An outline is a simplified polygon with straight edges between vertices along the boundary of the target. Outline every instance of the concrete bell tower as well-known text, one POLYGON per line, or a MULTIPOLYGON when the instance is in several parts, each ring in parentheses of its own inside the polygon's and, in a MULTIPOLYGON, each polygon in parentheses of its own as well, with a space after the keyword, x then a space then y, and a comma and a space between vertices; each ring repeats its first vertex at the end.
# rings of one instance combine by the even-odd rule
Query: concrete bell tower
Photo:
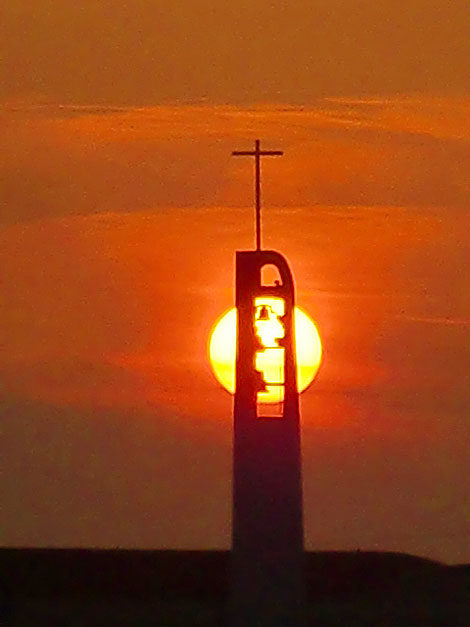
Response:
POLYGON ((261 152, 257 140, 255 151, 245 153, 256 157, 257 247, 255 251, 237 251, 236 256, 236 275, 235 296, 237 315, 236 389, 234 399, 233 506, 233 536, 229 614, 229 627, 302 627, 304 623, 303 537, 302 492, 299 401, 297 388, 294 325, 295 290, 292 274, 286 259, 276 251, 260 249, 260 201, 259 158, 264 154, 283 154, 278 152, 261 152), (268 265, 276 271, 279 278, 269 285, 264 284, 264 270, 268 265))

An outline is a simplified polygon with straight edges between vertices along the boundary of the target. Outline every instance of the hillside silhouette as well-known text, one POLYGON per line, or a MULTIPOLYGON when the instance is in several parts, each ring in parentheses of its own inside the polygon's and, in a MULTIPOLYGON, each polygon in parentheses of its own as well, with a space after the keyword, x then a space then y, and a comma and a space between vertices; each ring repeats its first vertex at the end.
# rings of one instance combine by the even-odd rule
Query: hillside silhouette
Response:
MULTIPOLYGON (((224 624, 229 568, 229 551, 154 551, 132 550, 44 549, 5 549, 0 549, 2 576, 2 627, 169 627, 198 626, 217 627, 224 624)), ((309 624, 327 626, 417 626, 470 627, 470 565, 451 566, 406 554, 362 551, 339 552, 307 552, 304 565, 309 603, 308 612, 309 624)))

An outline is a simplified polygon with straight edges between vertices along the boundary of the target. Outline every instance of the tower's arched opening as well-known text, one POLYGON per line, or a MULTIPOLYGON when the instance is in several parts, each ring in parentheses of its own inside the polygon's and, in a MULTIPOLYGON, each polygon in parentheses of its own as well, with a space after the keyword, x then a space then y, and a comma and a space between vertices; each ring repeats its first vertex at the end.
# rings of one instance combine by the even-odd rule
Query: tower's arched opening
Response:
POLYGON ((272 264, 265 264, 261 269, 261 273, 260 280, 261 286, 266 287, 272 287, 282 285, 282 279, 279 270, 276 265, 272 264))

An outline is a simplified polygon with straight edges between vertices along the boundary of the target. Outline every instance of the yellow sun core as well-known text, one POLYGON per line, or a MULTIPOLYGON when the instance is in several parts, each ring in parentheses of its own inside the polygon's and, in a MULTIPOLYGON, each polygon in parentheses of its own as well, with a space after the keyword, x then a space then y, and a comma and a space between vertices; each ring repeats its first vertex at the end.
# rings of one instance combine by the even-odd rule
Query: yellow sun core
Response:
MULTIPOLYGON (((210 335, 208 348, 211 365, 216 378, 226 390, 234 395, 235 389, 235 375, 237 332, 237 308, 232 308, 223 314, 215 324, 210 335)), ((295 306, 294 313, 295 345, 297 369, 297 385, 299 393, 304 391, 312 382, 320 366, 322 355, 322 348, 319 334, 313 321, 304 311, 295 306)), ((275 402, 279 400, 273 396, 272 400, 267 397, 264 402, 275 402)), ((277 322, 273 320, 273 326, 277 322)), ((273 329, 273 335, 277 331, 273 329)), ((277 364, 273 364, 274 369, 277 364)))

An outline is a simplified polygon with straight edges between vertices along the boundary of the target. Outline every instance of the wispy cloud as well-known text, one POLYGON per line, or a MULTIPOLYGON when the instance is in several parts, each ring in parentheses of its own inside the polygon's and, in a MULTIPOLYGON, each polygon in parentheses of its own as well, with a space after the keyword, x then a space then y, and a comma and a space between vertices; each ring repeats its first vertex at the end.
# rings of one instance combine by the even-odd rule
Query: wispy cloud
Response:
POLYGON ((419 316, 403 315, 398 318, 414 322, 435 325, 454 326, 463 327, 470 326, 470 319, 447 317, 431 317, 419 316))
POLYGON ((188 106, 174 105, 141 108, 59 104, 51 102, 8 102, 3 105, 4 139, 0 168, 3 181, 2 220, 10 223, 50 216, 149 209, 170 206, 234 206, 251 203, 251 164, 232 161, 229 154, 235 146, 247 145, 257 136, 286 150, 283 161, 267 163, 264 170, 268 204, 282 206, 368 206, 439 207, 445 210, 468 208, 470 194, 468 174, 470 167, 470 121, 466 99, 428 99, 415 96, 376 101, 352 100, 319 100, 309 107, 271 105, 248 107, 197 105, 188 106))

